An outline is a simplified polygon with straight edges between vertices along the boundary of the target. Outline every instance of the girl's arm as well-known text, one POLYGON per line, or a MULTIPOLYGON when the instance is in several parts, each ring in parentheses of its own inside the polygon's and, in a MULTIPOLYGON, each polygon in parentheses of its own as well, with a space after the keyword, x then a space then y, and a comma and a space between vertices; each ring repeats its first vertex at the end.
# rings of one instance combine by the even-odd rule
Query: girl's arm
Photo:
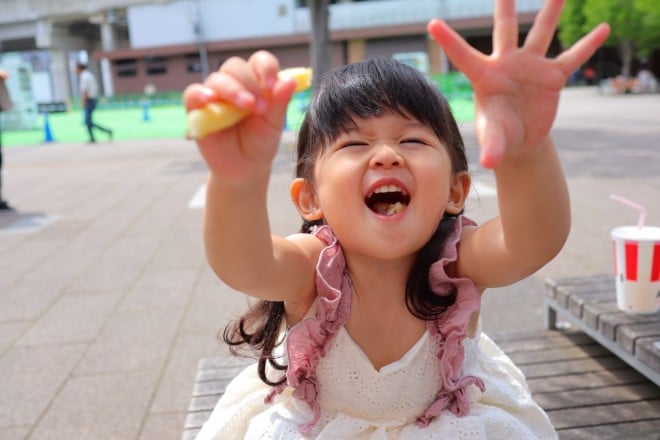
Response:
POLYGON ((458 272, 470 277, 480 288, 502 286, 519 280, 533 273, 554 257, 560 250, 568 235, 570 227, 570 208, 568 190, 552 139, 548 135, 534 150, 517 155, 506 155, 495 169, 500 216, 486 222, 476 229, 467 230, 461 242, 458 272))
POLYGON ((500 216, 487 222, 477 229, 467 229, 461 241, 457 271, 462 275, 470 277, 481 288, 504 285, 518 280, 534 272, 554 257, 564 244, 570 227, 570 211, 566 184, 550 133, 557 110, 560 92, 570 74, 588 59, 609 35, 609 27, 602 23, 570 48, 552 60, 545 56, 552 40, 563 4, 562 0, 547 0, 537 17, 522 47, 518 47, 517 17, 514 0, 497 0, 495 5, 492 55, 484 55, 471 47, 442 21, 434 19, 429 25, 429 32, 442 45, 451 61, 471 80, 475 94, 477 135, 480 143, 482 166, 494 169, 499 197, 500 216))
POLYGON ((229 286, 253 296, 264 299, 307 303, 314 290, 314 270, 316 258, 322 247, 320 241, 314 237, 297 235, 289 239, 271 236, 267 207, 267 192, 272 162, 278 148, 287 105, 295 87, 295 81, 277 79, 279 63, 273 55, 263 51, 255 53, 248 61, 237 58, 229 59, 202 84, 193 84, 184 91, 184 102, 188 110, 201 107, 210 102, 221 101, 249 111, 250 115, 236 125, 198 140, 198 147, 209 168, 204 224, 204 242, 208 260, 215 273, 229 286))

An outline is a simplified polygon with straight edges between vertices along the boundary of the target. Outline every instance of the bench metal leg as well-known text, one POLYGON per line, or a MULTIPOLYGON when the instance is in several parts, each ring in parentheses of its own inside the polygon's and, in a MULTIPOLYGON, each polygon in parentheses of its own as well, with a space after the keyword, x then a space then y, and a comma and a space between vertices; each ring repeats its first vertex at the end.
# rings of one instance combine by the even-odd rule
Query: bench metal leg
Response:
POLYGON ((555 309, 545 300, 544 307, 544 322, 547 329, 552 330, 557 330, 557 313, 555 309))

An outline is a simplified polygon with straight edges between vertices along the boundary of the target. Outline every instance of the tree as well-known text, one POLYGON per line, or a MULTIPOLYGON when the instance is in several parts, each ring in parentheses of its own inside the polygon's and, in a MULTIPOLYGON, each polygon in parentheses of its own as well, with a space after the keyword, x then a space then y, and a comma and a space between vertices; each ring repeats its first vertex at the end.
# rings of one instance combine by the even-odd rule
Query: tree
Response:
POLYGON ((310 50, 311 66, 313 70, 313 83, 317 84, 322 74, 330 69, 331 65, 331 44, 329 34, 328 20, 329 16, 328 0, 309 0, 309 5, 312 31, 310 43, 310 50))
POLYGON ((584 24, 585 20, 583 10, 585 0, 575 0, 565 3, 559 22, 558 37, 561 43, 567 48, 584 35, 584 24))
POLYGON ((567 3, 560 19, 559 39, 564 46, 570 46, 593 27, 602 22, 608 22, 611 27, 611 36, 605 44, 617 48, 622 61, 622 74, 629 77, 632 72, 632 64, 636 56, 649 56, 654 49, 660 47, 660 2, 656 0, 574 0, 567 3))
POLYGON ((642 13, 642 22, 644 27, 647 31, 641 36, 640 40, 639 55, 643 57, 649 57, 654 50, 660 48, 660 3, 656 0, 637 0, 638 7, 642 13))

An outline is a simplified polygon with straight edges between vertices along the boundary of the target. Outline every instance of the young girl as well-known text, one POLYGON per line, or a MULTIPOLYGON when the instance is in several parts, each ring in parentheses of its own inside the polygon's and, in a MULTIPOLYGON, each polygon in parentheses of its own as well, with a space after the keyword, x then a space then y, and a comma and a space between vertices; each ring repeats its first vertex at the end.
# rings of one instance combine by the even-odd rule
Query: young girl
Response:
POLYGON ((570 221, 567 188, 549 132, 557 109, 559 93, 569 74, 590 57, 609 32, 603 24, 554 60, 545 58, 561 8, 561 1, 547 1, 521 49, 517 47, 516 13, 512 0, 496 2, 492 56, 475 51, 443 22, 433 19, 428 28, 455 65, 469 77, 474 87, 482 165, 495 171, 501 216, 478 226, 461 214, 471 184, 462 139, 446 102, 424 76, 411 68, 387 59, 369 60, 341 67, 324 76, 315 91, 299 135, 296 176, 290 188, 293 201, 304 221, 302 233, 284 238, 270 235, 266 196, 271 164, 277 151, 285 110, 295 84, 277 79, 278 61, 267 52, 258 52, 246 61, 232 57, 202 85, 191 85, 184 94, 188 110, 219 99, 253 112, 238 125, 197 141, 209 168, 204 230, 208 261, 224 283, 261 300, 248 313, 225 330, 225 340, 234 348, 246 346, 259 352, 260 360, 233 380, 199 435, 199 439, 269 438, 380 439, 438 438, 503 439, 557 438, 547 416, 533 401, 521 373, 487 336, 479 332, 480 297, 486 288, 509 284, 533 273, 557 254, 566 239, 570 221))

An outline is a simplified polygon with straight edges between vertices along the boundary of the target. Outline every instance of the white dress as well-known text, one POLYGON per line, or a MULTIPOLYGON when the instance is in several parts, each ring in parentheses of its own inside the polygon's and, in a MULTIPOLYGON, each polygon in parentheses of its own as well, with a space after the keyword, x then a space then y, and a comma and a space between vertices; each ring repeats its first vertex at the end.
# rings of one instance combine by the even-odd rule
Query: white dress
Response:
MULTIPOLYGON (((302 330, 294 336, 296 326, 289 332, 287 343, 289 370, 287 374, 288 384, 275 391, 259 379, 256 364, 248 367, 231 382, 196 440, 225 439, 405 439, 556 439, 557 435, 544 411, 533 401, 522 373, 490 338, 478 331, 472 339, 466 335, 467 322, 475 303, 475 296, 465 292, 470 289, 460 289, 456 307, 449 310, 447 322, 441 322, 436 329, 432 323, 418 342, 400 359, 377 370, 344 328, 342 314, 350 313, 350 302, 336 288, 337 297, 323 294, 323 284, 337 285, 342 280, 327 275, 327 267, 337 267, 336 257, 341 253, 333 252, 326 267, 319 267, 321 283, 317 285, 321 297, 312 308, 316 314, 302 321, 302 330), (316 330, 331 320, 333 326, 316 330), (310 340, 317 344, 312 350, 310 340)), ((461 230, 460 223, 456 235, 446 246, 455 248, 461 230)), ((336 242, 330 242, 328 248, 337 247, 336 242)), ((325 236, 326 244, 333 238, 325 236)), ((451 255, 443 261, 453 260, 451 255)))

